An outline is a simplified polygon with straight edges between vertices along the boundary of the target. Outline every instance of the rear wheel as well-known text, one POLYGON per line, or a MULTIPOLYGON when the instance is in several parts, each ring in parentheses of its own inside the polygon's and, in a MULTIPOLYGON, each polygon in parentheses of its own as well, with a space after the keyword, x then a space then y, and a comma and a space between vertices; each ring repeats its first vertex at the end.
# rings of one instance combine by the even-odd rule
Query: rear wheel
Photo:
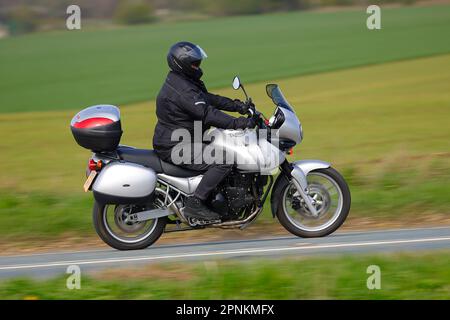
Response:
POLYGON ((130 219, 130 215, 147 209, 142 206, 132 205, 122 205, 100 204, 95 202, 93 210, 93 220, 95 229, 100 238, 107 244, 112 247, 119 250, 133 250, 146 248, 158 240, 164 231, 166 223, 166 217, 149 220, 140 222, 130 219))
POLYGON ((286 179, 281 189, 280 195, 281 199, 278 206, 276 214, 281 224, 290 232, 295 235, 302 237, 319 237, 329 235, 340 227, 347 217, 350 209, 351 199, 349 188, 343 177, 333 168, 327 168, 325 169, 320 169, 309 172, 307 176, 309 195, 313 200, 313 204, 318 212, 317 218, 311 214, 303 200, 300 196, 294 184, 286 179))

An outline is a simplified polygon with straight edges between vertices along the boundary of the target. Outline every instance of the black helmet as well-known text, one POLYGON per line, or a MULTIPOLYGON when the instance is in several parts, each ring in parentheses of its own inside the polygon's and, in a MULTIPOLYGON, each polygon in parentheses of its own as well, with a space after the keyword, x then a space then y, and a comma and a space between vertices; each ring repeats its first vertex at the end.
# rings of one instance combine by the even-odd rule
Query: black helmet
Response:
POLYGON ((207 56, 203 49, 196 45, 192 43, 183 41, 185 42, 179 42, 173 45, 170 49, 167 56, 167 61, 169 66, 173 71, 180 72, 191 78, 200 79, 203 74, 202 69, 199 67, 202 60, 207 57, 207 56))

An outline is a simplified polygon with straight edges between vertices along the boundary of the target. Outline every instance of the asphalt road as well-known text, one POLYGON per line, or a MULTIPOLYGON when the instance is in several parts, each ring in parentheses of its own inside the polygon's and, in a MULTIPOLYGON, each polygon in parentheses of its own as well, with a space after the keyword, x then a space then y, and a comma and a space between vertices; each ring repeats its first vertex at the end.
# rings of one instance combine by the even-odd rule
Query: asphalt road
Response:
POLYGON ((272 258, 289 255, 294 256, 341 254, 357 254, 444 249, 450 249, 450 226, 441 228, 413 229, 401 229, 367 232, 358 232, 336 233, 324 238, 304 239, 290 236, 286 237, 268 238, 252 240, 242 240, 205 243, 195 243, 175 245, 155 245, 147 249, 138 251, 96 250, 37 254, 18 256, 6 256, 0 257, 0 278, 24 276, 39 277, 46 277, 64 274, 70 265, 78 265, 83 273, 118 267, 127 267, 158 262, 165 262, 174 261, 181 262, 197 260, 205 261, 228 258, 240 259, 257 256, 264 256, 272 258))

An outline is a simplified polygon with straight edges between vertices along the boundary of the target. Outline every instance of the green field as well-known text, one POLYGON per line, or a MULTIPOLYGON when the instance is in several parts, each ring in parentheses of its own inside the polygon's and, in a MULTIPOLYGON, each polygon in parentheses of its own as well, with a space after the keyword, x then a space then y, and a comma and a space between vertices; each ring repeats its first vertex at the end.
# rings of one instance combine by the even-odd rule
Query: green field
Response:
POLYGON ((383 9, 381 31, 369 31, 366 27, 367 14, 363 8, 354 11, 321 13, 313 12, 304 12, 216 19, 207 21, 175 23, 101 30, 51 32, 0 40, 0 112, 33 111, 71 109, 79 109, 88 105, 100 103, 120 104, 144 101, 154 98, 163 80, 166 70, 165 55, 171 43, 184 39, 200 43, 210 56, 204 65, 206 72, 205 80, 212 89, 228 85, 233 75, 239 73, 247 81, 261 81, 410 58, 446 53, 450 52, 450 6, 442 6, 383 9))
MULTIPOLYGON (((327 13, 296 13, 232 18, 94 31, 45 33, 0 40, 0 47, 0 151, 0 241, 58 236, 67 233, 84 236, 93 234, 90 214, 93 197, 82 192, 86 162, 90 152, 79 147, 74 141, 69 129, 70 118, 80 109, 95 103, 115 103, 121 106, 124 134, 121 143, 150 149, 155 121, 155 104, 151 99, 158 90, 166 71, 164 55, 169 43, 189 35, 203 45, 211 57, 205 64, 207 83, 214 87, 228 86, 213 92, 241 99, 242 94, 229 88, 232 76, 238 72, 259 109, 269 117, 274 108, 263 90, 266 82, 278 82, 302 121, 305 134, 303 143, 296 147, 292 159, 320 159, 329 161, 349 180, 353 201, 351 217, 375 217, 388 220, 405 216, 426 219, 437 213, 450 216, 450 126, 450 6, 383 9, 383 30, 369 32, 365 27, 365 13, 358 11, 327 13), (136 101, 142 102, 122 105, 121 102, 136 101)), ((271 221, 267 205, 266 222, 271 221)))
POLYGON ((18 279, 0 282, 0 299, 191 299, 446 299, 450 299, 450 255, 445 251, 440 253, 407 255, 349 256, 326 258, 285 259, 269 260, 260 259, 241 262, 233 261, 224 261, 178 265, 178 264, 149 265, 145 267, 104 272, 93 277, 82 277, 80 290, 67 290, 65 277, 42 281, 35 281, 27 279, 18 279), (365 284, 370 275, 365 272, 370 264, 380 266, 381 276, 381 290, 369 290, 365 284))

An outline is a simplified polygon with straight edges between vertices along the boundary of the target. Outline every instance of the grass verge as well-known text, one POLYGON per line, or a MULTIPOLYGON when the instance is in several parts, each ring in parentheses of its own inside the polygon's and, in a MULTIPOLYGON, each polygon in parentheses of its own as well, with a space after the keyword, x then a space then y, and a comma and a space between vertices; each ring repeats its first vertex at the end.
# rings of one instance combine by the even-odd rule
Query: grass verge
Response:
POLYGON ((141 268, 104 271, 93 276, 82 277, 80 290, 67 290, 65 277, 42 281, 36 281, 28 279, 17 279, 0 282, 0 299, 450 299, 450 254, 442 252, 390 255, 346 256, 319 258, 289 259, 254 259, 240 262, 223 260, 179 265, 175 264, 151 265, 141 268), (379 266, 381 273, 381 290, 371 290, 367 289, 367 268, 371 265, 379 266))

